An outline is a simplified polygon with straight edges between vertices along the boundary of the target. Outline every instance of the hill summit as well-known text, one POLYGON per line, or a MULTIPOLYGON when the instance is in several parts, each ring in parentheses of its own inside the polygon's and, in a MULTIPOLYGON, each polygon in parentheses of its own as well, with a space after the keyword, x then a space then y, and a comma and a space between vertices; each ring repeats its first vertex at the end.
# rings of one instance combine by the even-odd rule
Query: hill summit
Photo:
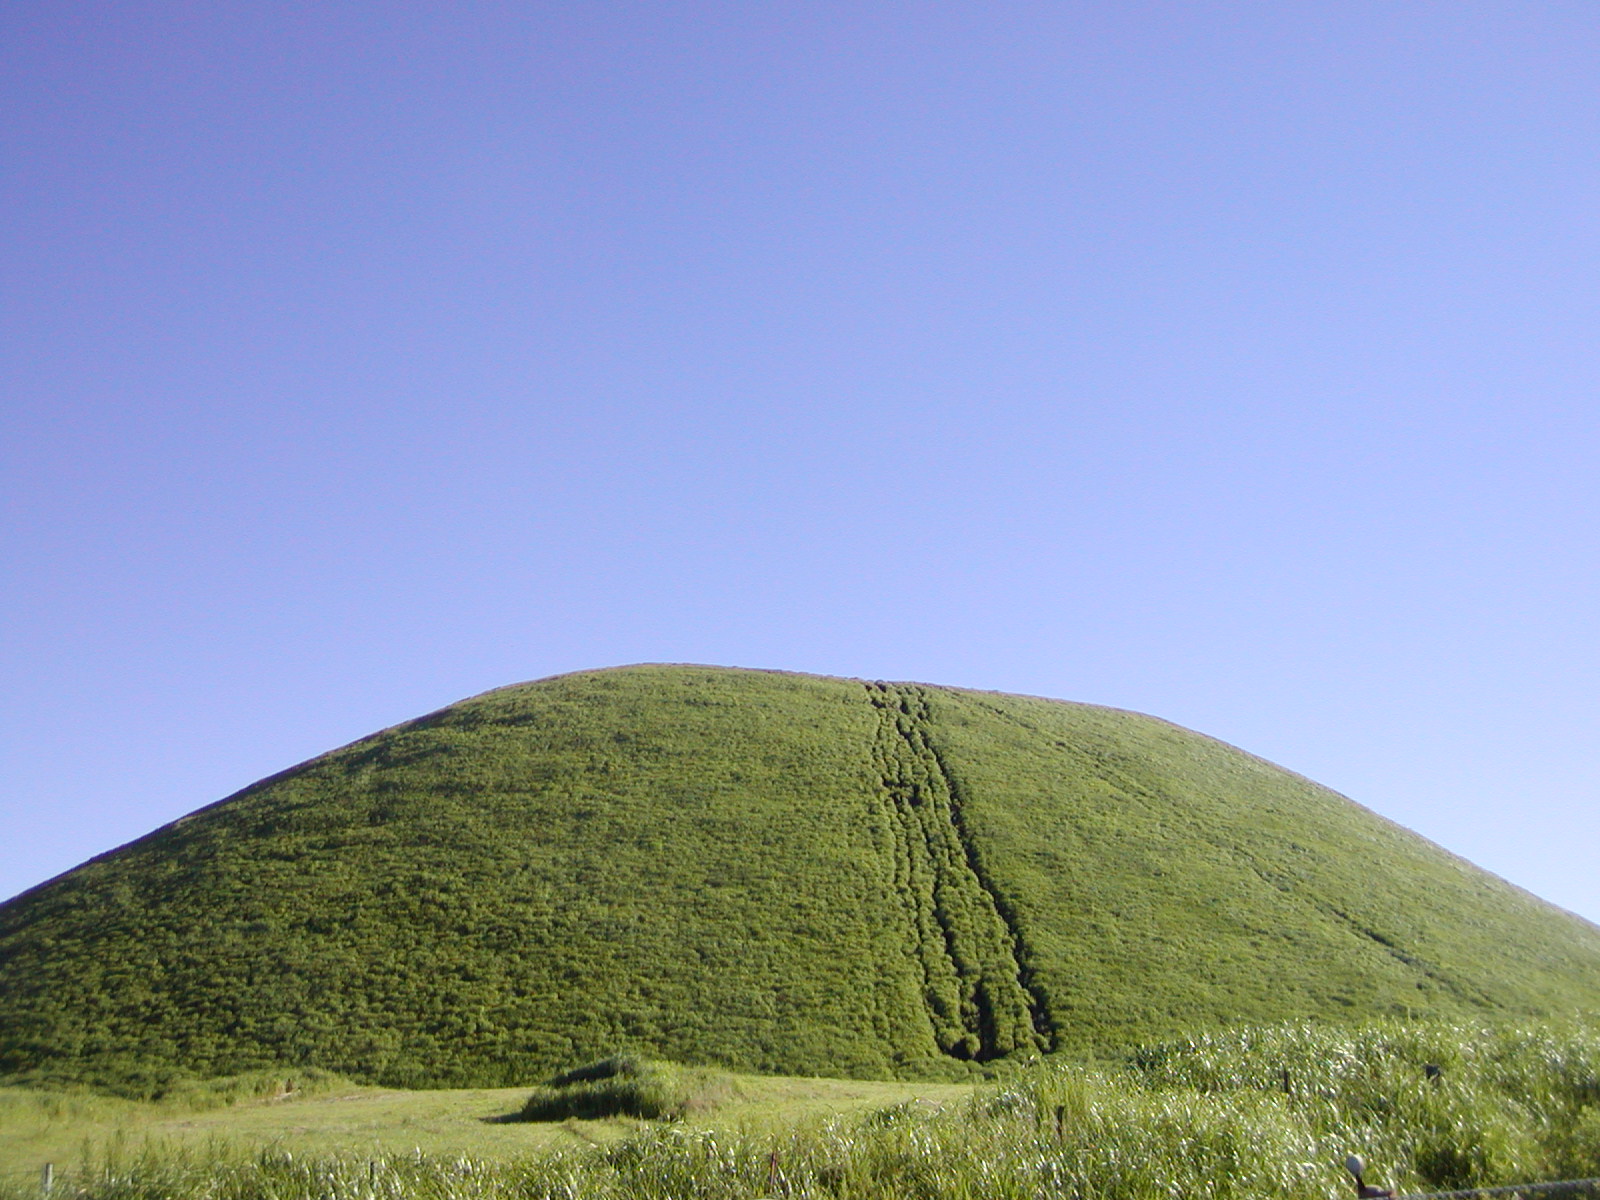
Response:
POLYGON ((1239 1021, 1563 1014, 1600 1007, 1600 928, 1546 904, 1333 792, 1227 745, 1150 717, 1087 705, 940 687, 706 667, 649 665, 575 674, 490 691, 270 777, 0 906, 0 1073, 150 1090, 176 1074, 218 1075, 283 1064, 323 1067, 390 1086, 514 1085, 620 1051, 792 1075, 959 1076, 990 1062, 1056 1050, 1093 1051, 1239 1021))

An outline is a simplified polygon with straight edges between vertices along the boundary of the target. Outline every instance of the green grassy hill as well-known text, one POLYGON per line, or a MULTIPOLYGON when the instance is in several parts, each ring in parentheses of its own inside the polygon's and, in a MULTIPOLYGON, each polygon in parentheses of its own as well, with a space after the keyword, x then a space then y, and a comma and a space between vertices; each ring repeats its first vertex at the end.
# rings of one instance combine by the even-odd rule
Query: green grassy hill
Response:
POLYGON ((296 1063, 390 1086, 513 1086, 620 1050, 768 1073, 960 1078, 988 1062, 1052 1050, 1093 1051, 1248 1020, 1543 1015, 1600 1009, 1600 929, 1533 898, 1336 794, 1226 745, 1145 716, 1075 704, 942 688, 698 667, 646 666, 571 675, 490 692, 314 759, 89 863, 0 907, 0 1073, 155 1092, 176 1072, 210 1076, 296 1063))

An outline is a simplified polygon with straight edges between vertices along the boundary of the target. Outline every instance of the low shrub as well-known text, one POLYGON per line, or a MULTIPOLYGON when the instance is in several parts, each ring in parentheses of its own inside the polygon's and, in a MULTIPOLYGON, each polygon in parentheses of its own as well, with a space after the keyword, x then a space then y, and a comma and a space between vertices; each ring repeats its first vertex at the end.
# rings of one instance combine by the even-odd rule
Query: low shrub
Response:
POLYGON ((673 1120, 715 1108, 732 1087, 727 1076, 709 1069, 680 1067, 674 1064, 627 1055, 618 1055, 569 1070, 533 1091, 519 1114, 525 1121, 556 1121, 570 1118, 595 1119, 617 1116, 673 1120))

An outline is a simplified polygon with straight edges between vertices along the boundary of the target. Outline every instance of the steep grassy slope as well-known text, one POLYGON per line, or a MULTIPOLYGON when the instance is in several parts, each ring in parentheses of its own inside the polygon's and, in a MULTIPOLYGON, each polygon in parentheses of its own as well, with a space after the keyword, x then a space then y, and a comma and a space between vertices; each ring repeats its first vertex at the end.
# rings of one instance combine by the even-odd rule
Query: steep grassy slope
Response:
POLYGON ((268 779, 0 907, 0 1071, 154 1089, 176 1069, 211 1075, 295 1062, 389 1084, 508 1086, 623 1049, 765 1072, 955 1077, 986 1061, 1049 1049, 1107 1047, 1247 1018, 1553 1013, 1600 1007, 1600 931, 1529 897, 1336 795, 1224 745, 1147 717, 1078 705, 951 689, 693 667, 640 667, 567 676, 487 693, 268 779))

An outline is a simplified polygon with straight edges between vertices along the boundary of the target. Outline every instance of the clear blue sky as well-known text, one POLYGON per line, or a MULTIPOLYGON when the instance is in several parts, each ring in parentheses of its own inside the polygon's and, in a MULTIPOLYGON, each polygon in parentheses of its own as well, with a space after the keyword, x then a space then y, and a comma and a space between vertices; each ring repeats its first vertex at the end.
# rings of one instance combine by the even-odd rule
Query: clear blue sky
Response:
POLYGON ((1284 3, 531 3, 101 4, 12 0, 0 14, 3 587, 0 591, 0 896, 10 895, 287 765, 480 690, 565 671, 642 661, 688 661, 934 682, 1105 703, 1161 715, 1297 769, 1561 905, 1600 921, 1600 470, 1600 14, 1591 0, 1284 3))

